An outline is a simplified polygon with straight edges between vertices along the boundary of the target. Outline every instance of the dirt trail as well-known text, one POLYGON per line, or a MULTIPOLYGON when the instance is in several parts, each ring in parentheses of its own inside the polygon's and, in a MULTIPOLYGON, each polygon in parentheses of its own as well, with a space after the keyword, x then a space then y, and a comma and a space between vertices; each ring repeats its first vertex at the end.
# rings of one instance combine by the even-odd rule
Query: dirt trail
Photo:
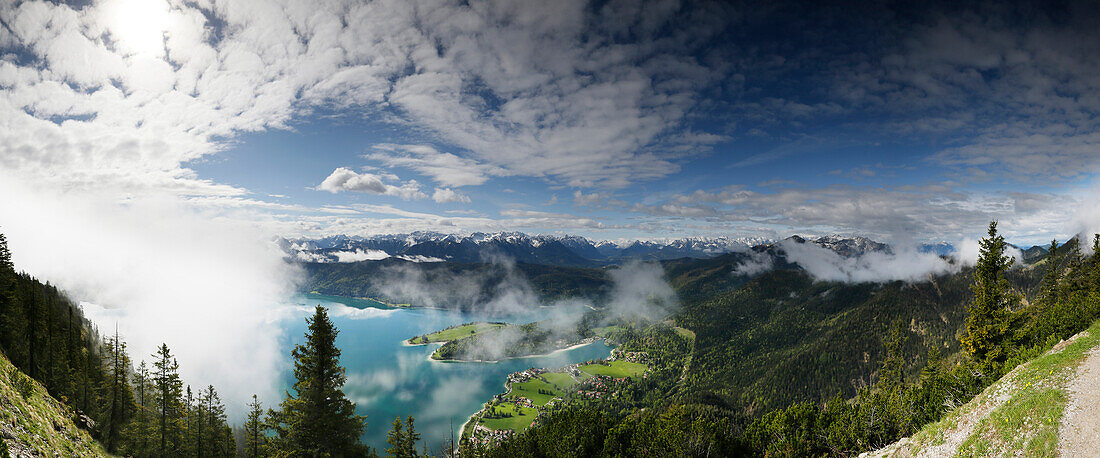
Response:
POLYGON ((1067 387, 1068 400, 1059 433, 1059 454, 1063 457, 1100 457, 1100 346, 1091 350, 1086 359, 1078 369, 1077 376, 1067 387))

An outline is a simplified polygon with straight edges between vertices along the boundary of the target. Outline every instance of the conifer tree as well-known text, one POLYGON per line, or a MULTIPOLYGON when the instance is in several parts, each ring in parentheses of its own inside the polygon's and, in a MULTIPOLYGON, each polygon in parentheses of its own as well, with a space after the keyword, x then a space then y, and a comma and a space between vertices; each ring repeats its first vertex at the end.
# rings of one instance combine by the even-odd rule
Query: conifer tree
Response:
POLYGON ((148 371, 146 362, 143 360, 139 365, 134 376, 134 383, 136 390, 137 411, 135 420, 129 424, 128 439, 130 446, 128 450, 129 454, 136 456, 149 456, 149 412, 149 394, 148 371))
POLYGON ((261 451, 264 447, 262 421, 263 411, 262 404, 258 399, 257 395, 253 393, 252 402, 248 404, 249 412, 245 426, 246 442, 246 456, 250 458, 254 458, 263 456, 261 451))
POLYGON ((884 339, 885 356, 879 378, 879 388, 886 392, 892 392, 904 385, 904 369, 905 365, 904 350, 906 340, 904 322, 899 318, 893 322, 888 333, 884 339))
POLYGON ((387 442, 390 446, 386 451, 388 456, 397 457, 402 457, 405 449, 404 429, 400 417, 396 417, 393 422, 391 430, 387 434, 387 442))
POLYGON ((1057 301, 1058 295, 1058 285, 1061 277, 1059 247, 1056 239, 1053 239, 1049 248, 1046 262, 1047 268, 1041 283, 1039 295, 1039 299, 1048 305, 1057 301))
POLYGON ((108 381, 106 388, 109 405, 105 424, 103 425, 105 444, 109 452, 116 452, 119 446, 123 425, 128 421, 133 403, 133 394, 128 378, 128 371, 130 367, 130 361, 126 353, 126 343, 121 341, 116 330, 115 335, 107 339, 106 346, 110 354, 107 361, 108 381))
POLYGON ((172 355, 166 344, 162 344, 154 355, 154 381, 157 394, 156 403, 159 417, 158 432, 159 445, 158 450, 160 457, 178 453, 178 431, 182 413, 181 399, 182 395, 182 382, 178 374, 178 363, 172 355))
POLYGON ((974 360, 982 364, 984 369, 997 371, 1006 357, 1004 345, 1008 330, 1010 309, 1019 299, 1011 290, 1005 274, 1013 263, 1014 259, 1005 255, 1007 245, 1003 237, 997 233, 997 221, 992 221, 989 226, 988 236, 980 241, 980 253, 971 288, 975 297, 967 304, 966 330, 960 342, 974 360))
POLYGON ((278 454, 297 456, 363 456, 369 451, 358 439, 366 426, 365 417, 355 415, 355 405, 345 397, 342 387, 346 380, 345 370, 339 363, 340 350, 334 344, 338 333, 325 308, 317 305, 314 316, 307 318, 308 329, 304 343, 293 348, 295 382, 293 388, 295 395, 288 392, 278 411, 269 411, 269 421, 278 436, 272 445, 278 449, 278 454))
POLYGON ((403 448, 404 456, 409 457, 414 457, 418 456, 416 449, 416 444, 420 438, 420 434, 415 431, 414 422, 414 417, 410 415, 406 418, 405 427, 405 432, 403 436, 403 448))
POLYGON ((224 433, 223 429, 226 425, 226 417, 224 405, 221 403, 220 398, 213 385, 209 385, 206 390, 202 393, 201 397, 203 405, 202 414, 206 417, 204 422, 206 426, 205 433, 202 437, 201 441, 203 452, 212 455, 220 455, 225 453, 225 446, 224 433))

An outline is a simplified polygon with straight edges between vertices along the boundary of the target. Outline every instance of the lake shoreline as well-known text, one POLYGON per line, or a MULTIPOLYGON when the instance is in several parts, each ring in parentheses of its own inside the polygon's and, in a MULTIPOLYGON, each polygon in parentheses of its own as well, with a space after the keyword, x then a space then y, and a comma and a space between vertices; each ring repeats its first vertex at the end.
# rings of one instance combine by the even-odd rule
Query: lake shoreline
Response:
MULTIPOLYGON (((506 357, 495 360, 450 359, 437 359, 430 357, 435 351, 428 355, 428 359, 435 362, 446 363, 499 363, 503 361, 531 358, 549 357, 559 353, 572 350, 590 345, 600 340, 605 340, 601 337, 589 338, 569 346, 557 349, 544 353, 528 355, 506 357)), ((417 344, 410 346, 428 345, 426 344, 417 344)), ((447 342, 432 342, 435 343, 441 343, 445 344, 447 342)))

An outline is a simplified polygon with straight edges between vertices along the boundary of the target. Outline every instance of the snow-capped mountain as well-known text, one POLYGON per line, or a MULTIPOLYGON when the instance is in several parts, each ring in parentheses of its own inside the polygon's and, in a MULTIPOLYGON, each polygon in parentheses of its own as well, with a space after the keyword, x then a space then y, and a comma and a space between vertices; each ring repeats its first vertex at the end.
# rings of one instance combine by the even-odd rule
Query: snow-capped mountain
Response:
POLYGON ((789 237, 780 242, 773 243, 758 247, 756 251, 766 251, 774 253, 782 250, 782 243, 811 243, 825 248, 845 257, 858 257, 871 252, 894 253, 889 245, 859 236, 843 236, 834 234, 811 239, 795 235, 789 237))
POLYGON ((831 250, 845 257, 858 257, 870 252, 879 252, 892 253, 892 249, 888 245, 860 236, 842 236, 834 234, 820 237, 812 241, 814 243, 818 245, 831 250))
POLYGON ((430 232, 409 233, 365 237, 340 235, 316 239, 281 239, 280 244, 290 257, 303 262, 351 262, 395 257, 419 262, 430 261, 444 261, 465 263, 484 262, 499 258, 505 258, 524 263, 564 266, 594 266, 610 264, 632 259, 659 260, 688 257, 695 258, 709 258, 733 251, 743 251, 754 245, 769 242, 765 239, 720 237, 708 238, 685 238, 663 241, 595 241, 579 236, 530 235, 518 232, 476 233, 465 235, 445 234, 430 232))

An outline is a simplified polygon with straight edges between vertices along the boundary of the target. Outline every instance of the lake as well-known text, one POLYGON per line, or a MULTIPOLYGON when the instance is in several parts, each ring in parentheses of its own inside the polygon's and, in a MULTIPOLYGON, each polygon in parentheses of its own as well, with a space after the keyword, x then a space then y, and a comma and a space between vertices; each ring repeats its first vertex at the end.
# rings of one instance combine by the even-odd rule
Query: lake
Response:
MULTIPOLYGON (((368 416, 368 427, 362 439, 380 452, 389 447, 384 440, 395 417, 415 416, 417 430, 428 444, 432 453, 449 440, 452 426, 456 437, 462 424, 492 396, 503 391, 507 374, 532 367, 558 367, 577 362, 609 356, 611 348, 601 341, 582 347, 545 356, 512 359, 494 363, 443 362, 429 360, 429 355, 439 345, 407 346, 402 343, 406 338, 451 326, 473 321, 500 321, 526 323, 547 317, 552 310, 536 309, 522 315, 497 316, 430 309, 393 308, 374 301, 310 294, 295 297, 295 303, 311 307, 318 304, 327 307, 339 331, 337 343, 342 352, 341 362, 346 368, 347 381, 343 392, 355 403, 359 414, 368 416)), ((285 328, 289 337, 284 354, 290 355, 290 348, 304 340, 305 322, 301 319, 288 321, 285 328)), ((294 380, 289 370, 283 377, 287 388, 294 380)))

